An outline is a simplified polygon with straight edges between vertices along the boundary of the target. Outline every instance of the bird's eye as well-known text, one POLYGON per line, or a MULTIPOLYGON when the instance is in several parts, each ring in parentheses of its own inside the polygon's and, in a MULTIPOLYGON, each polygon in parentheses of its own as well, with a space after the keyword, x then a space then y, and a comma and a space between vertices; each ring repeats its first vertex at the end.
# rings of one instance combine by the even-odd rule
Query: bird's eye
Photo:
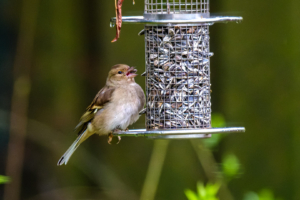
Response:
POLYGON ((122 71, 118 71, 118 74, 122 74, 122 71))

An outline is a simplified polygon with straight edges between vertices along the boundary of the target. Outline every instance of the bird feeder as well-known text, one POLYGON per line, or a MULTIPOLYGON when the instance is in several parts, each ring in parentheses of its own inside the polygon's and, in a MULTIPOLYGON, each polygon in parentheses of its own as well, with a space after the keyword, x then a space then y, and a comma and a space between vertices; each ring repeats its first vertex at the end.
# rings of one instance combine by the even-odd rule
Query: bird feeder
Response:
MULTIPOLYGON (((237 132, 245 132, 245 127, 233 127, 215 128, 211 127, 211 93, 210 70, 210 57, 214 55, 210 50, 210 44, 209 27, 217 22, 241 21, 243 17, 229 17, 219 16, 211 17, 209 10, 209 0, 144 0, 144 16, 138 16, 122 17, 123 23, 129 23, 136 24, 140 23, 145 24, 145 29, 138 34, 145 36, 145 60, 146 70, 144 74, 146 77, 146 129, 138 129, 113 133, 114 135, 123 136, 144 136, 149 138, 174 139, 208 138, 214 133, 237 132)), ((115 23, 116 18, 112 18, 110 23, 115 23)))

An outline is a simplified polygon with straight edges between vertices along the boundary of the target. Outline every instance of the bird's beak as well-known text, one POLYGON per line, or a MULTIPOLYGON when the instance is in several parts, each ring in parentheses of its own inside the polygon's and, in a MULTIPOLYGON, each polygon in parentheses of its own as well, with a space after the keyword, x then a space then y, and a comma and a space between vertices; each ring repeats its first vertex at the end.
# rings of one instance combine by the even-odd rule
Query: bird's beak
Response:
POLYGON ((135 74, 137 71, 135 68, 131 67, 127 70, 126 74, 128 78, 133 78, 137 76, 137 74, 135 74))

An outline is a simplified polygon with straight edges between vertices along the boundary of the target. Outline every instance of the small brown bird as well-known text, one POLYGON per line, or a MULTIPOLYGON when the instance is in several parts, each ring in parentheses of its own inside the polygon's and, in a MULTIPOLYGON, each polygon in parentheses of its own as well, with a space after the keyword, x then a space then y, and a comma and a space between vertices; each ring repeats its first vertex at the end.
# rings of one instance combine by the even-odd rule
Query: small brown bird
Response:
POLYGON ((143 109, 145 102, 145 96, 141 87, 135 82, 134 78, 136 75, 137 70, 124 64, 119 64, 112 67, 108 75, 105 85, 97 94, 91 104, 81 118, 79 124, 75 127, 75 131, 79 136, 59 160, 57 165, 67 164, 70 158, 79 145, 89 137, 94 134, 104 135, 108 135, 108 143, 110 144, 113 136, 111 132, 119 130, 126 130, 128 126, 137 121, 139 117, 139 112, 143 109))

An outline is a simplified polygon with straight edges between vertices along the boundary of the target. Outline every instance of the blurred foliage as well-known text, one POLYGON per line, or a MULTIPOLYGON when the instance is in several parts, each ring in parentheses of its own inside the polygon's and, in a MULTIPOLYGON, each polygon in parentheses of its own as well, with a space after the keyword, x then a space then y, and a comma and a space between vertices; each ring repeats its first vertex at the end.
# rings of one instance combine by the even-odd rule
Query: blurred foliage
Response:
POLYGON ((189 200, 220 200, 216 196, 220 187, 220 185, 221 184, 217 183, 214 184, 208 183, 204 186, 205 185, 201 182, 198 182, 197 185, 197 192, 191 191, 193 190, 187 189, 185 190, 185 194, 188 199, 189 200))
MULTIPOLYGON (((208 148, 213 148, 217 146, 223 137, 226 137, 227 134, 226 133, 224 134, 212 134, 211 138, 210 138, 203 140, 204 145, 208 148)), ((222 127, 226 127, 226 124, 224 116, 220 113, 214 113, 211 115, 211 119, 212 127, 215 128, 222 127)))
POLYGON ((0 175, 0 184, 2 184, 10 182, 10 178, 6 176, 0 175))
POLYGON ((280 198, 275 198, 273 192, 271 190, 267 189, 264 189, 262 190, 258 193, 253 192, 249 192, 245 194, 243 200, 283 200, 280 198))
POLYGON ((226 122, 223 114, 219 113, 212 113, 211 118, 212 127, 216 128, 219 127, 226 127, 226 122))
POLYGON ((228 181, 235 177, 239 174, 240 170, 240 163, 236 155, 232 154, 227 154, 223 157, 222 162, 222 170, 223 174, 228 181))
MULTIPOLYGON (((34 42, 34 52, 31 69, 31 86, 28 113, 29 121, 22 173, 21 199, 40 200, 106 199, 113 200, 127 199, 134 200, 139 199, 153 147, 153 141, 142 138, 123 137, 120 145, 107 145, 107 138, 94 136, 79 147, 67 166, 57 167, 55 163, 76 137, 72 131, 84 111, 100 88, 104 86, 109 67, 117 63, 125 63, 136 67, 141 75, 145 70, 144 37, 137 36, 143 25, 123 24, 120 39, 115 44, 110 42, 115 35, 115 28, 109 29, 109 18, 115 16, 113 0, 106 1, 92 0, 47 0, 40 3, 34 42)), ((245 173, 238 179, 230 179, 227 186, 233 197, 239 200, 244 198, 244 191, 258 191, 262 188, 269 187, 279 196, 291 200, 300 200, 300 133, 299 119, 300 107, 300 67, 300 26, 297 25, 300 17, 300 0, 277 1, 267 0, 238 1, 234 0, 210 2, 211 15, 243 16, 244 20, 240 23, 215 24, 210 26, 211 50, 215 54, 211 59, 212 107, 213 113, 222 113, 223 116, 212 114, 212 127, 246 126, 246 133, 228 134, 213 134, 211 139, 200 140, 207 147, 218 151, 208 152, 217 163, 224 163, 224 152, 231 152, 239 159, 238 163, 245 168, 245 173)), ((9 119, 11 106, 12 74, 18 35, 22 0, 0 0, 0 127, 0 174, 5 174, 5 167, 9 134, 9 119)), ((211 178, 204 171, 190 142, 185 140, 170 141, 156 194, 156 200, 181 200, 185 198, 184 188, 192 188, 198 180, 205 182, 211 178)), ((143 15, 143 1, 136 0, 135 6, 128 0, 123 4, 123 16, 143 15)), ((229 159, 230 170, 226 170, 230 174, 240 173, 234 159, 229 159)), ((255 200, 264 197, 261 193, 250 192, 247 200, 255 200)), ((130 128, 145 128, 144 115, 140 120, 130 128)), ((146 78, 139 76, 135 80, 144 88, 146 78)), ((213 169, 208 164, 205 169, 213 169)), ((274 199, 270 193, 264 194, 274 199)), ((0 200, 3 193, 0 188, 0 200)))

